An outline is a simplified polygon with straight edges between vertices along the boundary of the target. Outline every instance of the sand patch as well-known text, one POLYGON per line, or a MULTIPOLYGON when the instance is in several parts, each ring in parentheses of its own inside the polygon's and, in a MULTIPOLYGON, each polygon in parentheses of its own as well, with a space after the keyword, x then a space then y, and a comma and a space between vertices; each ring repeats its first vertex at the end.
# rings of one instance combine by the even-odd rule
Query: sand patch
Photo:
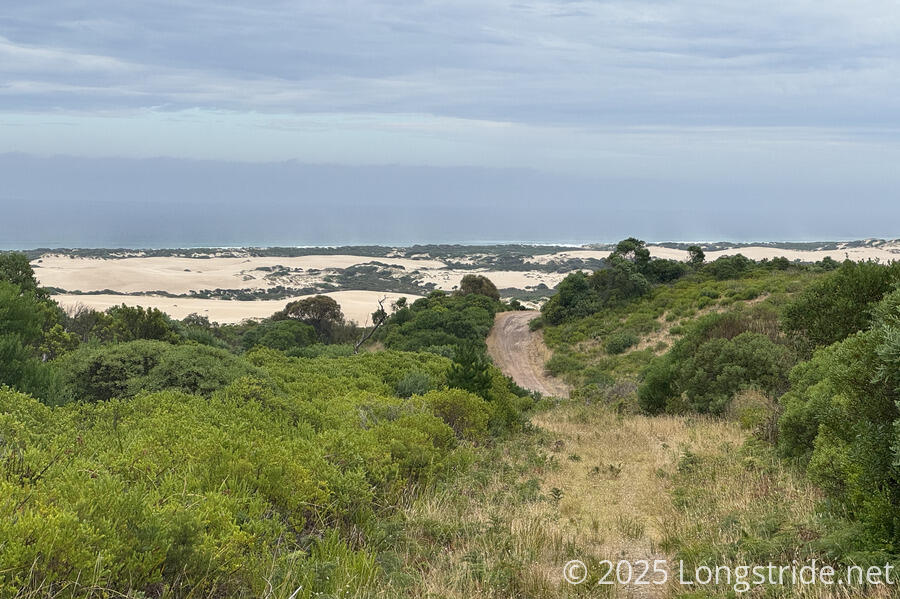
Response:
MULTIPOLYGON (((279 300, 238 301, 232 300, 188 298, 173 298, 153 296, 85 295, 60 294, 52 297, 65 309, 80 305, 100 311, 122 304, 156 308, 176 319, 182 319, 194 313, 206 316, 212 321, 222 323, 237 323, 247 319, 265 318, 284 308, 287 303, 307 296, 301 296, 279 300)), ((324 294, 333 298, 339 303, 346 318, 361 324, 367 321, 377 308, 377 300, 387 296, 385 307, 389 309, 391 303, 402 297, 407 297, 410 302, 420 297, 415 295, 369 291, 340 291, 324 294)))
POLYGON ((429 270, 420 272, 420 280, 426 283, 433 283, 442 290, 451 291, 458 287, 463 277, 468 274, 476 274, 485 276, 491 280, 498 289, 512 288, 523 289, 535 287, 543 283, 551 288, 556 286, 568 273, 564 273, 533 271, 497 271, 482 269, 474 270, 429 270))
MULTIPOLYGON (((879 260, 884 263, 900 259, 900 246, 888 244, 875 247, 842 247, 826 250, 794 250, 763 246, 739 247, 705 252, 707 262, 713 261, 720 257, 741 254, 754 260, 772 259, 778 257, 785 257, 792 261, 816 262, 828 257, 840 262, 848 258, 853 261, 879 260)), ((606 259, 611 252, 602 250, 579 250, 577 251, 568 251, 530 258, 529 263, 545 264, 551 261, 563 261, 573 259, 606 259)), ((647 245, 652 257, 685 261, 689 258, 687 251, 654 245, 647 245)))
MULTIPOLYGON (((888 262, 900 259, 900 248, 885 245, 880 247, 860 247, 825 250, 794 250, 760 246, 751 246, 747 247, 705 252, 707 262, 713 261, 720 257, 741 254, 753 260, 773 259, 779 257, 784 257, 791 261, 798 260, 805 262, 816 262, 828 257, 839 262, 849 259, 855 261, 878 260, 882 262, 888 262)), ((656 246, 648 246, 653 257, 680 260, 687 260, 688 255, 687 251, 656 246)))
POLYGON ((400 258, 377 258, 347 255, 315 255, 296 257, 224 257, 204 258, 160 257, 139 257, 118 259, 72 258, 56 255, 48 255, 33 263, 40 284, 61 289, 93 292, 110 290, 126 293, 164 291, 177 295, 194 291, 222 289, 266 289, 285 282, 266 277, 271 271, 261 270, 281 266, 297 271, 290 274, 293 287, 309 286, 321 281, 321 273, 305 272, 348 268, 352 266, 377 262, 402 267, 408 272, 420 269, 442 268, 444 263, 437 260, 415 260, 400 258))
POLYGON ((572 250, 550 254, 535 256, 526 261, 537 264, 545 264, 552 261, 560 262, 573 259, 580 259, 585 260, 594 259, 601 260, 607 258, 611 252, 603 250, 572 250))

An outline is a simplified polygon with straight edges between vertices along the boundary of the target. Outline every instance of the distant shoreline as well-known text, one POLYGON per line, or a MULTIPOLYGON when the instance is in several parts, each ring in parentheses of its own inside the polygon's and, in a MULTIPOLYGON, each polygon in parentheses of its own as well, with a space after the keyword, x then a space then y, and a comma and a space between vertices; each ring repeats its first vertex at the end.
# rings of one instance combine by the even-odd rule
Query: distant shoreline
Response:
MULTIPOLYGON (((414 242, 369 244, 287 245, 278 244, 210 245, 157 246, 81 247, 43 246, 23 247, 1 246, 0 252, 23 252, 30 256, 49 254, 68 254, 84 257, 108 257, 112 254, 183 255, 188 252, 201 255, 222 252, 240 252, 252 255, 293 256, 328 254, 379 255, 383 252, 403 250, 444 248, 465 249, 490 248, 496 249, 511 248, 534 248, 542 250, 540 254, 575 249, 612 249, 616 242, 598 241, 570 242, 490 241, 451 243, 418 243, 414 242), (369 250, 361 254, 360 250, 369 250)), ((698 245, 705 251, 760 247, 802 251, 833 250, 869 247, 900 246, 900 239, 869 238, 865 239, 822 241, 818 240, 708 241, 686 240, 647 241, 647 245, 675 249, 686 249, 691 245, 698 245)))
MULTIPOLYGON (((262 318, 282 308, 288 301, 317 294, 334 295, 347 316, 360 322, 368 317, 381 297, 424 297, 437 290, 453 292, 466 274, 478 273, 491 279, 505 300, 515 299, 534 309, 553 294, 558 283, 571 272, 601 270, 613 246, 607 243, 573 246, 518 244, 482 245, 433 244, 408 246, 340 246, 314 247, 230 248, 32 250, 28 254, 39 282, 67 309, 80 305, 100 310, 123 303, 158 308, 178 319, 195 312, 221 322, 239 322, 247 318, 262 318)), ((900 260, 900 241, 870 240, 843 242, 770 242, 751 244, 725 242, 701 243, 707 261, 740 253, 756 261, 784 257, 791 261, 816 262, 826 259, 888 262, 900 260)), ((647 245, 653 257, 686 261, 690 243, 671 242, 647 245)))

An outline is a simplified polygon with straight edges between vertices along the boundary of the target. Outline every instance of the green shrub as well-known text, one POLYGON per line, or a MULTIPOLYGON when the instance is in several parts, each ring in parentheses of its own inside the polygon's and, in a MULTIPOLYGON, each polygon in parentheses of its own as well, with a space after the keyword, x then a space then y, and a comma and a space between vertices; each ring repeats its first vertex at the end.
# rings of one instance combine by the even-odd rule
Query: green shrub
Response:
POLYGON ((317 332, 311 325, 292 319, 264 322, 246 332, 243 337, 242 344, 245 349, 250 349, 258 345, 284 351, 306 347, 314 344, 317 340, 317 332))
POLYGON ((424 395, 433 388, 433 384, 431 378, 427 373, 419 371, 412 371, 405 376, 397 385, 396 392, 399 397, 408 398, 414 395, 424 395))
POLYGON ((669 407, 680 410, 721 412, 736 392, 744 389, 755 388, 771 396, 778 396, 788 387, 787 374, 795 358, 787 347, 771 340, 778 338, 777 313, 769 307, 760 305, 749 309, 701 317, 687 327, 684 336, 664 355, 653 360, 644 372, 638 395, 641 408, 650 413, 658 413, 669 407))
POLYGON ((702 267, 702 272, 709 274, 719 280, 734 279, 743 275, 749 271, 753 265, 753 261, 740 254, 736 254, 732 256, 722 256, 713 262, 709 263, 702 267))
MULTIPOLYGON (((51 409, 26 396, 0 388, 0 597, 37 589, 70 587, 76 580, 118 596, 165 587, 174 596, 265 596, 273 583, 286 597, 302 586, 304 597, 348 593, 362 596, 373 590, 378 573, 373 550, 358 540, 375 536, 382 521, 408 500, 410 485, 449 475, 465 459, 455 457, 456 432, 433 411, 457 425, 460 435, 475 438, 484 434, 490 409, 485 401, 461 391, 434 392, 427 411, 419 401, 405 402, 392 395, 395 386, 411 372, 422 372, 441 384, 450 362, 438 356, 387 351, 343 358, 290 358, 272 349, 249 351, 243 366, 261 378, 239 378, 204 396, 165 391, 99 402, 77 402, 51 409)), ((137 377, 143 384, 194 387, 204 391, 213 378, 195 377, 187 362, 214 374, 216 361, 228 359, 213 348, 140 341, 116 346, 80 349, 72 364, 95 364, 94 376, 124 372, 127 390, 137 377)), ((498 372, 498 390, 509 390, 498 372)))
POLYGON ((830 345, 868 327, 872 320, 872 314, 879 300, 900 281, 900 261, 888 266, 872 262, 857 263, 845 261, 840 267, 809 287, 795 300, 784 307, 782 321, 785 331, 796 339, 811 352, 812 348, 830 345))
MULTIPOLYGON (((58 326, 58 310, 55 305, 43 299, 34 288, 24 290, 15 284, 0 279, 0 385, 9 385, 42 398, 48 402, 54 402, 59 392, 58 376, 54 368, 43 361, 49 351, 48 335, 56 331, 62 334, 58 326)), ((26 282, 31 271, 26 259, 23 265, 19 254, 9 254, 1 257, 6 261, 6 277, 11 280, 26 282)))
POLYGON ((488 405, 481 397, 459 389, 450 389, 428 392, 422 398, 434 413, 453 429, 454 433, 461 438, 475 440, 484 438, 487 434, 487 429, 490 413, 488 405))
POLYGON ((638 344, 639 340, 638 336, 630 331, 620 331, 608 337, 604 345, 606 352, 612 355, 620 354, 624 352, 628 349, 638 344))
POLYGON ((503 306, 497 301, 477 293, 449 296, 437 291, 426 298, 421 298, 392 314, 377 335, 387 348, 407 351, 420 351, 442 348, 438 353, 446 355, 445 348, 466 344, 476 344, 483 349, 484 341, 493 325, 495 313, 503 306))
POLYGON ((779 421, 779 449, 783 455, 795 458, 806 465, 809 476, 835 502, 862 524, 868 542, 862 548, 868 550, 883 550, 900 543, 900 529, 896 517, 900 502, 900 467, 895 456, 900 436, 900 374, 900 291, 889 293, 878 305, 867 310, 874 323, 869 330, 853 334, 841 341, 816 351, 811 360, 797 365, 791 373, 791 388, 781 399, 783 413, 779 421))
POLYGON ((347 357, 354 355, 354 346, 345 344, 327 345, 321 343, 317 343, 312 345, 304 347, 296 347, 284 353, 290 357, 313 358, 326 357, 330 358, 347 357))
POLYGON ((238 378, 248 376, 262 376, 261 371, 227 351, 203 345, 173 345, 161 341, 139 340, 130 342, 105 346, 84 346, 58 360, 56 365, 62 374, 66 401, 103 401, 118 397, 131 397, 142 391, 154 391, 172 388, 191 393, 208 394, 238 378))
POLYGON ((564 373, 578 370, 584 367, 583 359, 569 353, 555 352, 545 364, 547 372, 554 376, 557 376, 564 373))

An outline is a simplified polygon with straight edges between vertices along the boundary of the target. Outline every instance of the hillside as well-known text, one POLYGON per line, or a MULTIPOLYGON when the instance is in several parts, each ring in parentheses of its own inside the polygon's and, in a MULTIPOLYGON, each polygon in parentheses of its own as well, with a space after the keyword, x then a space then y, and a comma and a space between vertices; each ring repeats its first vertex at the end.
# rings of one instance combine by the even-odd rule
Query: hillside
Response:
MULTIPOLYGON (((24 255, 0 256, 0 422, 0 596, 41 597, 523 597, 634 596, 730 597, 739 590, 737 579, 686 586, 676 578, 676 565, 698 572, 764 564, 824 564, 846 577, 857 567, 882 567, 895 561, 897 490, 894 452, 898 394, 898 269, 895 264, 750 260, 740 255, 709 260, 694 247, 687 262, 652 257, 639 239, 621 242, 598 270, 567 274, 539 313, 504 300, 495 283, 474 271, 453 292, 383 304, 366 329, 348 322, 334 298, 322 294, 294 302, 261 322, 219 326, 197 315, 177 322, 157 310, 126 307, 66 314, 39 285, 24 255), (660 567, 668 575, 645 586, 620 573, 649 565, 660 567), (573 562, 586 576, 578 585, 566 580, 573 562)), ((753 596, 831 596, 829 587, 766 583, 747 585, 753 596)), ((887 596, 888 586, 848 580, 839 597, 887 596)))

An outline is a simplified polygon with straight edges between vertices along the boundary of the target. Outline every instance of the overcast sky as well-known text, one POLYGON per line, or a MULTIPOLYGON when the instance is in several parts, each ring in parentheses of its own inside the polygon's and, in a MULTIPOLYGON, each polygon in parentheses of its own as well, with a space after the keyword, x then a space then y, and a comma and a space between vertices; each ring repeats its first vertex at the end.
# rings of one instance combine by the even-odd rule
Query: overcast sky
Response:
MULTIPOLYGON (((900 236, 900 9, 889 1, 658 0, 536 1, 455 0, 451 2, 204 0, 33 0, 0 5, 0 170, 13 174, 25 154, 35 177, 63 182, 52 189, 20 179, 0 190, 0 202, 48 206, 76 202, 112 191, 95 178, 68 179, 74 159, 99 173, 127 162, 135 179, 121 182, 112 201, 128 202, 130 186, 152 175, 165 178, 142 196, 142 210, 168 200, 189 209, 198 202, 219 201, 226 214, 243 200, 199 184, 244 169, 246 189, 266 189, 246 201, 290 207, 298 214, 320 201, 358 202, 374 210, 399 202, 425 215, 439 207, 421 190, 440 185, 444 202, 450 179, 466 206, 488 178, 501 208, 564 202, 578 226, 557 222, 540 240, 575 239, 594 230, 618 238, 609 226, 584 227, 584 222, 614 221, 623 236, 639 230, 664 238, 900 236), (395 176, 416 171, 415 185, 375 185, 355 196, 335 181, 374 165, 391 165, 395 176), (312 192, 263 184, 264 172, 242 163, 286 163, 316 181, 312 192), (796 214, 821 212, 805 223, 780 224, 777 208, 796 214), (161 173, 158 157, 174 159, 161 173)), ((380 241, 396 235, 418 240, 423 228, 412 216, 407 231, 378 234, 362 224, 326 226, 334 242, 380 241)), ((475 206, 442 232, 442 241, 486 239, 465 221, 479 217, 475 206)), ((498 219, 492 239, 513 240, 536 236, 517 219, 498 219)), ((97 246, 99 231, 84 226, 72 240, 97 246)), ((4 218, 0 238, 14 244, 21 227, 4 218)), ((35 222, 31 240, 60 238, 35 222)), ((128 239, 128 224, 104 222, 128 239)), ((215 231, 199 226, 193 237, 215 238, 215 231)))

